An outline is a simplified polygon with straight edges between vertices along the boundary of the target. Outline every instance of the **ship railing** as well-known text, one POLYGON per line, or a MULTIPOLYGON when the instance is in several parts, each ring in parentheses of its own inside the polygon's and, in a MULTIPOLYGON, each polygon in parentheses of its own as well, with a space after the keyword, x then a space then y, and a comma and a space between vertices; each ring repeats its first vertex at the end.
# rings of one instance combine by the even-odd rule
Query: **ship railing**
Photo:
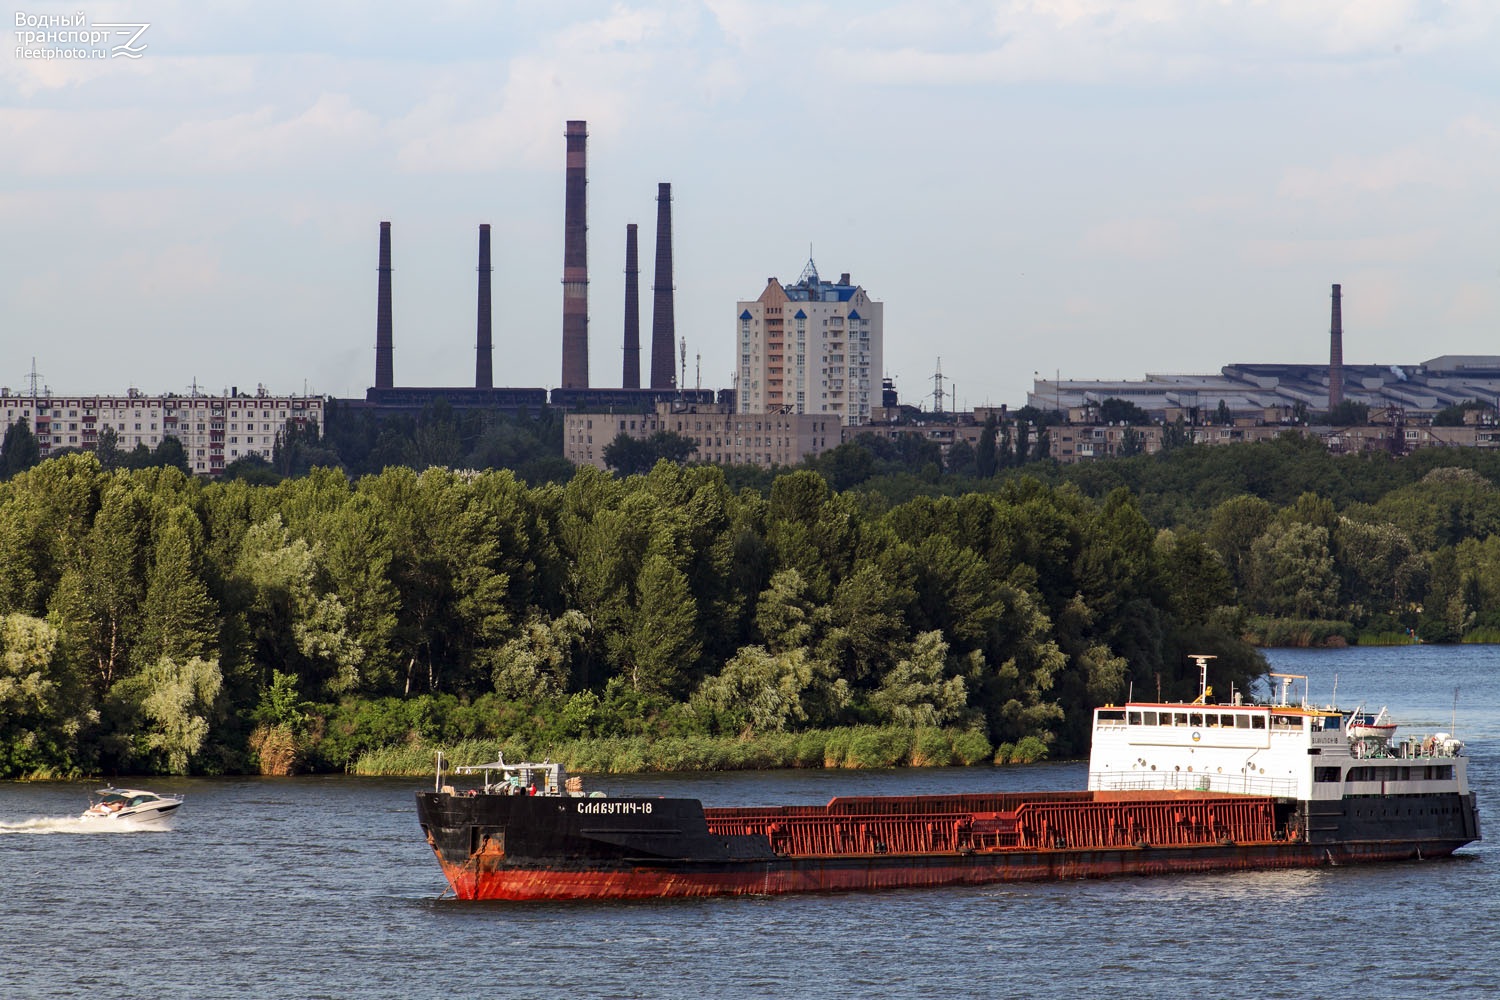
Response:
POLYGON ((1088 787, 1092 791, 1151 791, 1155 790, 1188 791, 1282 797, 1296 796, 1297 785, 1294 779, 1244 775, 1232 775, 1180 772, 1131 773, 1103 771, 1090 773, 1088 787))

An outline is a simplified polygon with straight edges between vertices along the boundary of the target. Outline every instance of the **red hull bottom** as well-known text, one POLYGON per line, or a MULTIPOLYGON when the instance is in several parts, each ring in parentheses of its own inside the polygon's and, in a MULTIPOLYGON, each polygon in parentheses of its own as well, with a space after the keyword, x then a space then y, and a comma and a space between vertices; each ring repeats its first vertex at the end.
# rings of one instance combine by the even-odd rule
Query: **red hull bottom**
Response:
POLYGON ((459 899, 513 901, 635 899, 890 889, 1220 871, 1310 867, 1446 857, 1461 843, 1366 842, 1323 846, 1294 843, 1173 848, 1150 847, 1089 850, 1020 851, 991 854, 906 856, 877 855, 795 859, 697 867, 690 863, 583 870, 555 868, 498 868, 444 864, 445 873, 459 899))

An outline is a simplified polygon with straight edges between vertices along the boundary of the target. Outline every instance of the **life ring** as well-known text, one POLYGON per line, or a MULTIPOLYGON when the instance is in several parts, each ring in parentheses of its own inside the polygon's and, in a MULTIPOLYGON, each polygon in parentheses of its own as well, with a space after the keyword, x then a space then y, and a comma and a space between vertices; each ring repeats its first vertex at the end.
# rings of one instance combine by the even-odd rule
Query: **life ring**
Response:
POLYGON ((1199 742, 1201 739, 1201 732, 1194 730, 1191 735, 1192 742, 1199 742))

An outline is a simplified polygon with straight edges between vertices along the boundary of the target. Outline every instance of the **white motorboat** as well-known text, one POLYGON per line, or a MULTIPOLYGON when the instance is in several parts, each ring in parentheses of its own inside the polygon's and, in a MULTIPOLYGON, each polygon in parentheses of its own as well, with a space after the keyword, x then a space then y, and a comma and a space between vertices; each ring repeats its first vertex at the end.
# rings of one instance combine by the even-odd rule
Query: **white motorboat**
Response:
POLYGON ((169 829, 183 800, 181 796, 161 795, 146 790, 117 788, 111 786, 97 790, 90 806, 81 816, 82 820, 111 822, 161 829, 169 829))

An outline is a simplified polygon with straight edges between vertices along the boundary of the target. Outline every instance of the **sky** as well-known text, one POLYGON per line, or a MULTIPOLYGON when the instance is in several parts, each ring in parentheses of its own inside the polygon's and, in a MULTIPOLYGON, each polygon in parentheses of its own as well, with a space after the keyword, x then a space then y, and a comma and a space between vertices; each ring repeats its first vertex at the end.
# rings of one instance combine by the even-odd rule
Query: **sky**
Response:
POLYGON ((588 120, 590 384, 621 384, 625 224, 640 224, 643 341, 649 340, 656 183, 672 183, 677 334, 688 342, 687 384, 732 385, 736 301, 757 297, 769 276, 794 282, 811 255, 824 278, 846 272, 885 306, 885 367, 905 402, 930 405, 939 364, 959 407, 1022 403, 1035 378, 1138 378, 1149 372, 1209 373, 1235 362, 1327 363, 1330 284, 1342 283, 1345 362, 1410 365, 1442 354, 1500 354, 1500 6, 1489 0, 999 0, 439 2, 68 2, 21 2, 3 16, 0 98, 0 384, 20 392, 32 365, 58 395, 242 390, 358 396, 373 382, 378 223, 392 222, 396 385, 473 385, 478 224, 493 226, 495 384, 552 388, 560 382, 565 121, 588 120), (79 47, 21 37, 49 18, 150 27, 100 43, 101 58, 44 58, 36 52, 79 47))

